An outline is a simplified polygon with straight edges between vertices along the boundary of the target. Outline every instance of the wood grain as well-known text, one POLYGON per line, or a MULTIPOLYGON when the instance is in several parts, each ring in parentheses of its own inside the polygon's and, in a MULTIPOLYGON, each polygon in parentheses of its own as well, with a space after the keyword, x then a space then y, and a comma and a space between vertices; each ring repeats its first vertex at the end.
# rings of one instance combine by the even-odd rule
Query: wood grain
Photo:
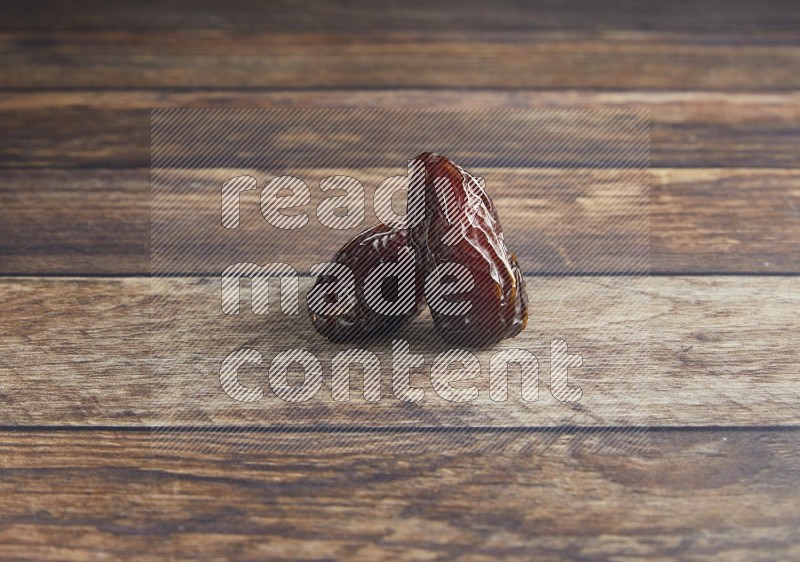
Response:
POLYGON ((361 107, 393 108, 411 107, 483 109, 504 108, 561 109, 588 108, 598 110, 649 109, 651 124, 651 165, 655 167, 795 167, 800 165, 800 95, 795 93, 743 94, 696 92, 607 92, 565 91, 561 92, 445 91, 255 91, 223 91, 182 93, 137 91, 101 92, 96 91, 15 93, 0 93, 0 167, 148 167, 150 163, 150 109, 155 108, 190 107, 198 108, 361 107))
MULTIPOLYGON (((332 354, 349 346, 328 344, 313 332, 302 311, 300 316, 223 316, 218 308, 219 284, 209 279, 165 279, 151 286, 151 279, 97 278, 0 279, 7 331, 1 338, 3 425, 252 424, 269 426, 348 425, 407 425, 612 426, 625 425, 684 426, 760 424, 765 425, 798 425, 799 391, 795 381, 800 359, 796 339, 800 294, 796 277, 766 277, 548 278, 528 278, 528 288, 533 310, 528 330, 499 346, 530 350, 540 359, 540 401, 527 404, 517 401, 512 378, 509 403, 489 402, 483 378, 477 385, 484 389, 477 403, 453 405, 426 391, 430 400, 407 408, 392 396, 387 381, 381 403, 364 403, 354 382, 352 402, 332 402, 328 381, 312 401, 301 404, 284 403, 271 394, 265 376, 273 355, 290 348, 307 348, 319 358, 327 378, 332 354), (265 365, 242 372, 243 385, 265 387, 264 400, 243 405, 226 397, 219 387, 219 368, 225 355, 244 346, 263 353, 265 365), (570 380, 585 392, 579 403, 569 405, 555 401, 549 393, 549 341, 554 338, 566 339, 572 352, 582 354, 585 366, 571 371, 570 380)), ((442 349, 428 318, 423 316, 399 335, 427 359, 418 383, 426 387, 426 368, 442 349)), ((390 369, 389 341, 369 344, 390 369)), ((475 352, 485 371, 493 350, 475 352)))
POLYGON ((230 84, 250 88, 409 88, 475 88, 692 89, 766 91, 798 89, 800 80, 795 70, 800 62, 800 49, 795 32, 787 31, 766 37, 731 32, 697 36, 683 32, 597 31, 461 31, 457 30, 407 31, 363 30, 359 33, 330 31, 307 33, 177 29, 173 30, 11 31, 0 33, 0 54, 7 69, 0 79, 0 88, 221 88, 230 84))
MULTIPOLYGON (((150 272, 150 171, 145 169, 9 170, 0 179, 0 274, 142 274, 150 272)), ((763 169, 653 169, 650 174, 651 271, 663 273, 800 273, 800 173, 793 170, 763 169)), ((480 172, 491 177, 489 184, 510 243, 528 272, 593 272, 604 260, 597 245, 577 245, 566 255, 556 247, 559 222, 544 204, 534 207, 527 197, 547 185, 561 185, 565 195, 588 197, 587 201, 604 202, 608 171, 531 169, 527 170, 487 170, 480 172)), ((304 237, 284 240, 273 237, 275 233, 259 215, 243 203, 248 220, 242 223, 271 256, 283 256, 298 267, 329 259, 333 248, 349 239, 354 232, 322 229, 313 210, 321 195, 312 182, 313 203, 309 208, 311 218, 304 237), (324 231, 327 243, 315 242, 324 231)), ((579 222, 586 231, 573 233, 576 241, 600 224, 609 244, 616 244, 614 234, 627 226, 599 207, 595 218, 579 222)), ((368 182, 362 169, 355 176, 364 178, 368 198, 378 181, 396 172, 370 170, 368 182)), ((180 207, 199 217, 214 213, 187 196, 180 207)), ((185 172, 191 181, 210 181, 203 171, 185 172)), ((370 221, 374 221, 371 204, 367 206, 370 221)), ((195 270, 203 271, 206 264, 198 263, 195 270)), ((641 214, 629 217, 641 223, 641 214)), ((243 171, 231 171, 231 178, 243 171)), ((213 249, 213 240, 205 242, 213 249)), ((628 212, 641 212, 631 207, 628 212)))
POLYGON ((476 0, 440 2, 434 5, 424 0, 410 0, 394 5, 317 0, 299 3, 288 0, 274 1, 266 4, 257 0, 228 0, 223 6, 212 0, 161 2, 157 0, 143 0, 134 5, 87 0, 78 11, 61 0, 30 0, 4 3, 0 25, 2 30, 34 30, 183 29, 207 29, 310 32, 337 30, 369 31, 380 30, 450 30, 454 29, 551 30, 571 29, 600 30, 687 31, 695 32, 732 31, 765 35, 774 31, 791 31, 800 26, 800 11, 794 1, 766 0, 755 5, 747 0, 697 0, 688 7, 630 0, 607 0, 600 11, 592 0, 573 0, 532 4, 516 2, 512 0, 476 0))
MULTIPOLYGON (((800 99, 800 3, 793 1, 700 0, 684 5, 623 0, 528 3, 513 0, 405 1, 396 5, 327 1, 183 0, 131 2, 14 0, 0 4, 0 302, 0 558, 12 560, 162 559, 535 560, 800 560, 798 371, 800 99), (528 278, 535 309, 527 332, 511 343, 537 351, 553 336, 565 336, 585 361, 573 374, 586 394, 567 411, 549 398, 548 362, 542 354, 542 394, 534 409, 452 409, 434 401, 420 409, 392 410, 388 393, 374 412, 331 403, 328 380, 319 401, 299 413, 271 401, 219 409, 218 365, 206 350, 251 345, 269 357, 296 335, 329 363, 332 350, 294 321, 225 323, 201 306, 217 285, 194 278, 158 282, 155 293, 143 275, 149 271, 150 109, 160 107, 493 107, 650 109, 652 268, 661 274, 644 287, 607 277, 528 278), (166 390, 199 400, 193 416, 163 398, 166 390), (150 432, 146 426, 199 424, 216 430, 150 432), (463 426, 494 424, 518 427, 477 430, 463 426), (405 424, 385 428, 388 413, 405 424), (650 351, 633 354, 646 339, 650 351)), ((508 189, 497 199, 507 230, 551 244, 525 258, 531 270, 564 269, 563 255, 554 245, 552 213, 544 213, 519 189, 508 189)), ((425 317, 403 335, 430 360, 435 345, 425 317)), ((534 165, 501 173, 557 181, 566 173, 534 165)), ((602 201, 592 179, 574 200, 602 201)), ((266 384, 265 371, 244 371, 247 384, 266 384)), ((312 258, 320 248, 301 247, 291 260, 312 258)), ((591 251, 571 271, 586 273, 591 251)))
POLYGON ((745 430, 651 432, 651 448, 639 453, 619 452, 616 438, 565 433, 553 437, 546 448, 539 447, 536 434, 465 433, 436 437, 418 433, 353 435, 345 445, 329 434, 237 434, 233 445, 212 447, 209 452, 153 452, 148 432, 53 432, 5 431, 0 434, 3 510, 0 516, 0 556, 7 559, 44 560, 127 559, 148 560, 203 558, 326 560, 426 559, 589 560, 789 560, 800 556, 795 536, 800 520, 797 454, 800 432, 745 430), (266 438, 286 444, 281 453, 257 450, 266 438), (297 440, 315 441, 317 446, 295 449, 297 440), (255 444, 256 450, 237 452, 255 444))

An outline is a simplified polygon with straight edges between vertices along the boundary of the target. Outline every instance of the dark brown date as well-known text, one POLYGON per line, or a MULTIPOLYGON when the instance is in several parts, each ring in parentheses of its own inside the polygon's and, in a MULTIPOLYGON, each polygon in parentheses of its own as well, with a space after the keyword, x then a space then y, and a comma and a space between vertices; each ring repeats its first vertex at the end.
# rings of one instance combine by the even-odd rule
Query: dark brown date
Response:
MULTIPOLYGON (((473 280, 472 288, 447 297, 452 302, 470 302, 469 308, 464 314, 442 314, 432 306, 431 311, 437 330, 446 341, 459 345, 482 346, 518 335, 526 326, 528 301, 524 280, 516 257, 507 249, 496 209, 480 181, 445 157, 432 153, 424 153, 415 158, 424 164, 424 182, 410 183, 409 204, 418 193, 410 193, 415 189, 424 189, 424 209, 422 216, 415 219, 409 210, 410 229, 409 240, 416 250, 423 281, 440 265, 449 263, 458 264, 468 270, 473 280)), ((454 277, 446 275, 440 279, 445 283, 453 281, 454 277)), ((448 266, 441 266, 438 271, 446 273, 448 266)))
MULTIPOLYGON (((331 341, 342 341, 384 336, 396 331, 421 312, 424 306, 422 288, 416 262, 410 274, 413 278, 413 306, 410 311, 399 314, 381 314, 369 306, 366 296, 368 274, 384 263, 399 263, 399 252, 406 251, 415 260, 405 230, 395 230, 381 223, 357 235, 337 253, 332 262, 346 266, 352 271, 354 284, 350 287, 356 303, 347 312, 323 315, 310 311, 311 320, 316 330, 331 341)), ((387 276, 384 282, 375 289, 386 302, 400 302, 400 289, 397 277, 387 276)), ((334 276, 322 274, 318 277, 309 294, 310 300, 316 291, 325 302, 333 304, 343 295, 324 295, 323 285, 335 282, 334 276)))

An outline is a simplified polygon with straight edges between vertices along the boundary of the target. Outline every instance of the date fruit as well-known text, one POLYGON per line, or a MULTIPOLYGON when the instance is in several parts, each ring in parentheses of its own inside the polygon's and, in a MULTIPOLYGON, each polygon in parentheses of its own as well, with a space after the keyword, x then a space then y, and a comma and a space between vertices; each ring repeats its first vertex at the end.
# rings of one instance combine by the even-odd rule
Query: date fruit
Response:
MULTIPOLYGON (((320 334, 335 342, 372 337, 382 337, 398 330, 421 312, 424 307, 422 288, 415 262, 403 274, 414 278, 406 287, 411 294, 400 295, 401 288, 397 276, 387 276, 384 282, 371 288, 376 297, 387 307, 392 308, 385 303, 398 303, 408 301, 401 312, 383 310, 384 314, 376 311, 376 304, 368 302, 367 293, 369 276, 384 264, 399 264, 401 251, 409 259, 414 260, 412 251, 408 243, 406 230, 392 228, 383 224, 378 224, 359 234, 342 248, 333 259, 331 263, 344 265, 352 271, 353 283, 349 285, 350 295, 337 295, 339 299, 348 296, 355 300, 348 312, 321 314, 310 310, 311 323, 320 334)), ((318 296, 330 304, 334 303, 332 296, 323 290, 324 285, 336 282, 332 274, 321 274, 309 293, 310 300, 318 296)))
POLYGON ((407 229, 394 229, 381 223, 359 234, 337 253, 332 264, 345 266, 352 274, 321 271, 309 294, 311 320, 316 330, 332 342, 391 334, 422 312, 428 289, 438 291, 434 300, 428 292, 430 309, 437 331, 449 343, 472 347, 484 346, 518 335, 527 324, 528 300, 524 279, 516 257, 506 247, 497 211, 480 180, 443 156, 428 151, 416 157, 409 180, 407 229), (343 275, 349 278, 349 295, 331 294, 328 289, 343 275), (375 274, 393 267, 397 275, 381 277, 375 274))
MULTIPOLYGON (((424 189, 424 194, 409 192, 409 206, 414 198, 424 197, 424 205, 417 205, 417 212, 423 213, 421 217, 412 217, 413 209, 409 210, 410 229, 408 238, 419 258, 422 279, 426 279, 440 264, 451 263, 469 271, 472 279, 472 286, 453 297, 453 302, 469 300, 469 308, 464 314, 443 314, 431 308, 432 315, 438 332, 447 342, 475 347, 487 345, 519 334, 526 327, 528 302, 524 279, 515 255, 507 249, 496 209, 484 188, 482 182, 443 156, 427 152, 416 157, 424 166, 424 181, 410 182, 410 190, 424 189)), ((446 275, 440 280, 445 283, 455 281, 446 275)))

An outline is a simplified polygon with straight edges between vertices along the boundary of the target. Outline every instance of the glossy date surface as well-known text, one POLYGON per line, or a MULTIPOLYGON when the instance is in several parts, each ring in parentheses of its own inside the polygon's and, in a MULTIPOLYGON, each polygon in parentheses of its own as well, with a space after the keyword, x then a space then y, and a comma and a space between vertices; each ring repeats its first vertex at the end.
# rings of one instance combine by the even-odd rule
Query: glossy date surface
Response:
MULTIPOLYGON (((502 229, 496 209, 483 186, 483 182, 443 156, 432 153, 422 153, 416 159, 424 165, 424 182, 411 182, 411 189, 424 189, 424 209, 422 217, 412 218, 409 239, 418 252, 423 279, 442 264, 452 263, 462 265, 470 272, 473 282, 471 289, 452 298, 471 302, 470 310, 463 314, 443 314, 431 309, 437 331, 448 342, 470 346, 483 346, 518 335, 527 324, 528 300, 524 279, 516 257, 506 247, 502 229)), ((409 201, 415 196, 409 192, 409 201)))
MULTIPOLYGON (((343 341, 391 334, 420 313, 425 304, 425 295, 433 278, 439 288, 459 282, 458 273, 470 280, 444 298, 445 306, 438 308, 429 301, 437 333, 447 342, 468 347, 482 347, 519 334, 527 326, 528 300, 524 279, 516 257, 506 246, 497 211, 480 180, 443 156, 427 152, 416 157, 412 166, 415 175, 409 181, 407 229, 395 229, 381 223, 361 233, 339 250, 332 261, 350 268, 354 285, 354 305, 345 312, 322 314, 310 311, 311 319, 316 330, 331 341, 343 341), (398 280, 390 277, 379 287, 371 286, 372 294, 379 290, 384 302, 409 301, 401 313, 378 311, 369 304, 368 281, 375 268, 400 261, 401 252, 406 261, 413 258, 413 269, 405 269, 406 297, 411 290, 413 297, 401 299, 398 280), (447 309, 450 304, 464 311, 455 313, 447 309)), ((334 277, 324 274, 319 276, 311 292, 320 295, 325 285, 331 286, 334 277)), ((326 294, 329 303, 336 302, 336 297, 326 294)))
MULTIPOLYGON (((381 223, 360 233, 337 252, 332 262, 346 266, 352 271, 354 282, 351 289, 355 302, 353 307, 345 313, 323 315, 310 310, 311 321, 317 331, 331 341, 345 341, 369 337, 379 337, 393 333, 419 314, 424 306, 421 284, 414 269, 413 276, 413 304, 409 310, 399 314, 381 314, 369 306, 365 293, 367 276, 380 264, 397 263, 401 249, 409 249, 406 230, 400 229, 393 229, 381 223)), ((390 277, 377 289, 386 302, 398 301, 399 286, 396 279, 390 277)), ((319 290, 324 283, 331 283, 334 279, 329 275, 320 275, 311 291, 319 290)), ((333 301, 332 295, 327 295, 328 302, 333 301)))

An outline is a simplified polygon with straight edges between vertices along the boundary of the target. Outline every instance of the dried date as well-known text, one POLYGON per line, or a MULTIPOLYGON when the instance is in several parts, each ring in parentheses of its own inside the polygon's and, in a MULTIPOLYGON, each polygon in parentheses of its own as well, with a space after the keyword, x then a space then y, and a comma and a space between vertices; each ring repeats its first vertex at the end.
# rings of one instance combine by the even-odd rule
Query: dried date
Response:
POLYGON ((424 307, 422 288, 412 250, 408 244, 406 229, 393 229, 381 223, 357 235, 338 252, 331 263, 345 266, 352 274, 351 283, 342 291, 351 293, 334 295, 327 289, 337 281, 331 273, 319 275, 309 294, 309 300, 320 299, 323 304, 336 305, 336 299, 351 299, 346 311, 323 314, 310 310, 310 317, 316 330, 331 341, 342 341, 384 336, 396 331, 419 314, 424 307), (410 267, 404 267, 401 276, 386 276, 381 284, 370 283, 370 279, 378 279, 381 266, 395 267, 402 263, 401 252, 406 260, 411 259, 410 267), (371 299, 368 294, 369 290, 375 296, 371 299), (401 310, 391 310, 400 306, 401 310))
POLYGON ((431 302, 431 312, 437 331, 446 341, 463 346, 482 347, 519 334, 527 324, 528 299, 524 280, 516 256, 507 249, 497 212, 481 181, 445 157, 427 151, 415 158, 414 175, 409 182, 409 229, 396 229, 380 224, 360 233, 334 256, 333 266, 345 266, 340 275, 349 276, 349 296, 329 291, 337 281, 336 274, 318 271, 319 276, 309 295, 311 320, 316 330, 332 342, 390 334, 418 315, 424 307, 428 281, 439 287, 463 281, 456 273, 463 273, 469 281, 444 299, 445 305, 439 308, 431 302), (381 275, 381 269, 395 267, 396 275, 381 275))
MULTIPOLYGON (((446 272, 449 264, 457 264, 468 270, 472 280, 472 287, 453 298, 469 303, 468 311, 462 314, 444 314, 432 308, 431 312, 438 332, 446 341, 460 345, 475 346, 487 345, 518 334, 526 327, 528 302, 524 279, 515 256, 507 249, 496 209, 484 188, 482 182, 443 156, 428 152, 420 155, 415 159, 423 164, 424 181, 410 182, 410 190, 423 189, 423 194, 409 192, 409 206, 414 198, 425 203, 417 206, 417 212, 423 216, 412 216, 413 208, 409 210, 410 227, 408 239, 417 252, 422 279, 426 279, 435 270, 446 272)), ((454 281, 445 275, 441 282, 454 281)))

